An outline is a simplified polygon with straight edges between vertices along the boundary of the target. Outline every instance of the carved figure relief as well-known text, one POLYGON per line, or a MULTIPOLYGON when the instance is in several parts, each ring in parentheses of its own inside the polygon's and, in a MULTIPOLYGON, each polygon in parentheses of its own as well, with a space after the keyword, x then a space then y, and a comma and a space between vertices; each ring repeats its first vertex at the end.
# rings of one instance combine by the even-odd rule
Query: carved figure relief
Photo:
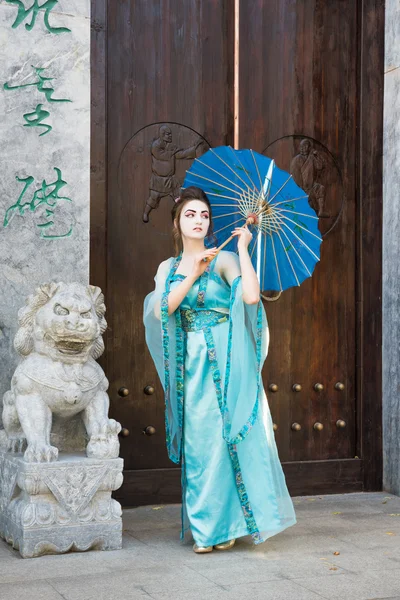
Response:
POLYGON ((151 146, 151 159, 152 173, 149 186, 149 197, 146 203, 143 219, 144 222, 148 222, 150 213, 153 209, 157 208, 161 199, 165 197, 169 197, 173 199, 180 194, 180 190, 182 183, 176 176, 176 160, 194 159, 196 156, 196 149, 204 143, 200 137, 193 146, 185 149, 179 147, 173 143, 171 127, 165 124, 160 126, 158 139, 154 140, 151 146))
POLYGON ((309 196, 308 200, 311 207, 316 211, 317 215, 321 218, 329 217, 328 213, 324 212, 325 188, 318 180, 325 166, 325 161, 319 152, 313 149, 313 145, 309 139, 305 138, 300 143, 300 152, 291 160, 290 171, 295 181, 309 196))
POLYGON ((118 456, 120 423, 108 418, 109 399, 107 394, 108 382, 101 367, 95 361, 104 351, 102 335, 106 328, 104 298, 99 287, 67 284, 61 282, 42 285, 27 300, 26 304, 19 312, 19 327, 13 344, 23 358, 12 377, 11 390, 5 393, 3 400, 3 423, 6 435, 6 448, 13 453, 25 451, 24 457, 26 462, 49 462, 57 460, 59 450, 50 443, 53 414, 67 420, 81 413, 89 439, 86 449, 87 456, 98 458, 113 458, 118 456))
POLYGON ((128 141, 120 157, 118 173, 118 183, 120 192, 123 199, 123 205, 129 220, 132 200, 135 204, 135 214, 137 203, 143 202, 143 208, 141 212, 141 219, 163 236, 169 236, 169 231, 165 226, 166 220, 170 221, 170 211, 174 200, 180 193, 186 171, 190 167, 191 161, 205 153, 210 146, 200 134, 182 124, 164 122, 149 125, 140 130, 128 141))
POLYGON ((310 205, 316 212, 319 218, 319 226, 322 236, 326 236, 331 231, 338 221, 344 204, 344 196, 342 176, 334 157, 327 148, 317 141, 305 136, 293 135, 280 138, 271 143, 263 152, 276 161, 277 166, 291 173, 295 181, 309 196, 308 200, 310 205))

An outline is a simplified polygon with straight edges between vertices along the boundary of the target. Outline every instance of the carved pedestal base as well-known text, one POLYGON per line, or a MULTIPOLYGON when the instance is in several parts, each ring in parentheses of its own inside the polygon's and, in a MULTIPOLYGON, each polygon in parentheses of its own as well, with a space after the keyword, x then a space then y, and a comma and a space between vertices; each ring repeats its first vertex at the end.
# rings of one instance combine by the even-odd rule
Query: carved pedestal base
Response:
POLYGON ((105 460, 88 458, 82 454, 60 455, 58 462, 48 463, 26 463, 20 455, 6 453, 0 450, 0 536, 17 549, 24 558, 36 557, 45 554, 63 553, 70 550, 83 551, 91 549, 102 550, 118 549, 122 547, 122 530, 121 507, 117 501, 111 498, 111 492, 119 488, 122 483, 123 460, 119 458, 105 460))

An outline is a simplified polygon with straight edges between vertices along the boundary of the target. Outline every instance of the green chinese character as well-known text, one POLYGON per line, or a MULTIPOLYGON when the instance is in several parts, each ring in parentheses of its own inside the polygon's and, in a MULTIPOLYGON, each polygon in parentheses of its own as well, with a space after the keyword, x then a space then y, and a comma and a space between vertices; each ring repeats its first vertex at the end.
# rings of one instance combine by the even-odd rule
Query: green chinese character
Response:
POLYGON ((49 184, 43 179, 41 186, 36 189, 33 194, 31 200, 24 201, 24 197, 28 189, 34 182, 34 178, 30 176, 23 178, 16 176, 16 180, 24 184, 23 189, 16 203, 9 207, 6 212, 3 223, 4 228, 8 226, 14 215, 18 213, 23 216, 27 210, 34 212, 41 206, 45 206, 45 213, 43 216, 46 222, 37 224, 41 231, 41 237, 45 239, 57 239, 65 237, 69 237, 72 233, 72 226, 66 234, 58 235, 46 234, 45 231, 54 224, 52 217, 54 213, 54 209, 60 200, 73 201, 67 197, 59 196, 59 191, 68 183, 62 177, 61 169, 54 168, 57 174, 57 179, 49 184))
POLYGON ((44 67, 40 68, 34 67, 32 64, 32 67, 38 77, 38 81, 26 84, 19 85, 15 86, 11 86, 8 82, 3 85, 4 90, 8 91, 10 90, 19 89, 32 86, 36 86, 38 91, 43 92, 48 102, 73 102, 68 99, 55 99, 51 97, 54 92, 54 88, 49 86, 45 87, 45 82, 52 81, 54 78, 45 77, 40 74, 46 69, 44 67))
POLYGON ((52 126, 45 123, 41 123, 51 114, 42 108, 42 104, 38 104, 35 110, 31 113, 27 113, 23 115, 24 119, 27 121, 24 127, 41 127, 47 129, 38 135, 40 137, 48 133, 52 130, 52 126))
POLYGON ((48 234, 45 233, 45 229, 54 225, 54 221, 50 221, 42 224, 38 224, 38 226, 41 230, 41 235, 39 236, 43 239, 59 239, 67 237, 70 237, 72 233, 72 225, 70 228, 68 232, 64 234, 60 235, 60 234, 56 235, 48 234))
MULTIPOLYGON (((12 86, 7 82, 3 84, 3 88, 7 91, 29 87, 35 86, 38 91, 42 92, 49 103, 62 102, 73 102, 68 99, 53 98, 54 88, 50 86, 48 82, 52 81, 55 78, 49 77, 45 77, 42 73, 45 69, 44 67, 40 68, 32 66, 38 79, 34 82, 30 83, 12 86)), ((23 116, 26 122, 25 127, 42 127, 47 130, 43 132, 40 135, 41 137, 52 130, 52 126, 43 122, 50 114, 49 112, 42 108, 42 104, 38 104, 33 112, 24 114, 23 116)))
POLYGON ((49 14, 58 3, 58 0, 47 0, 41 5, 39 5, 38 0, 35 0, 30 8, 26 9, 23 0, 6 0, 9 4, 13 4, 17 6, 18 12, 15 20, 11 28, 16 28, 26 19, 31 15, 31 22, 25 24, 25 28, 29 31, 31 31, 35 25, 37 16, 39 11, 43 10, 45 11, 44 18, 44 23, 47 29, 50 33, 59 34, 72 31, 70 29, 63 27, 52 27, 49 23, 49 14))

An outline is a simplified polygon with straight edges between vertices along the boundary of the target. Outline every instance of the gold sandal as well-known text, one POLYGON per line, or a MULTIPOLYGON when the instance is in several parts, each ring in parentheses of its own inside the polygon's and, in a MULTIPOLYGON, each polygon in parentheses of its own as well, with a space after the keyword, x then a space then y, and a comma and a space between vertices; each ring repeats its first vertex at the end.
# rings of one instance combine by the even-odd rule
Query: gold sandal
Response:
POLYGON ((212 552, 213 548, 213 546, 202 547, 197 545, 198 544, 194 544, 193 549, 194 552, 199 554, 212 552))
POLYGON ((215 549, 220 550, 227 550, 233 547, 234 545, 236 540, 234 539, 215 545, 214 546, 215 549))

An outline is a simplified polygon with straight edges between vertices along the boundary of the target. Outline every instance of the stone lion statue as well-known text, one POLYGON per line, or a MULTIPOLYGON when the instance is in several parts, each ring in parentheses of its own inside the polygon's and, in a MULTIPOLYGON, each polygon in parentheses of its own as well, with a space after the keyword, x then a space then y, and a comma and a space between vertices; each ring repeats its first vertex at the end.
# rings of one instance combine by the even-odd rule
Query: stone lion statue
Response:
POLYGON ((106 328, 104 297, 99 287, 85 286, 77 283, 67 284, 61 282, 44 284, 37 289, 35 294, 29 296, 24 307, 18 313, 19 327, 14 340, 15 348, 23 358, 12 377, 11 390, 5 393, 3 399, 3 423, 8 451, 21 452, 25 450, 24 459, 28 462, 44 462, 57 461, 58 449, 50 444, 53 415, 67 423, 74 415, 81 414, 89 439, 86 449, 87 456, 97 458, 116 458, 120 452, 118 434, 122 426, 108 417, 109 399, 107 394, 108 382, 102 369, 95 361, 104 351, 102 335, 106 328))

